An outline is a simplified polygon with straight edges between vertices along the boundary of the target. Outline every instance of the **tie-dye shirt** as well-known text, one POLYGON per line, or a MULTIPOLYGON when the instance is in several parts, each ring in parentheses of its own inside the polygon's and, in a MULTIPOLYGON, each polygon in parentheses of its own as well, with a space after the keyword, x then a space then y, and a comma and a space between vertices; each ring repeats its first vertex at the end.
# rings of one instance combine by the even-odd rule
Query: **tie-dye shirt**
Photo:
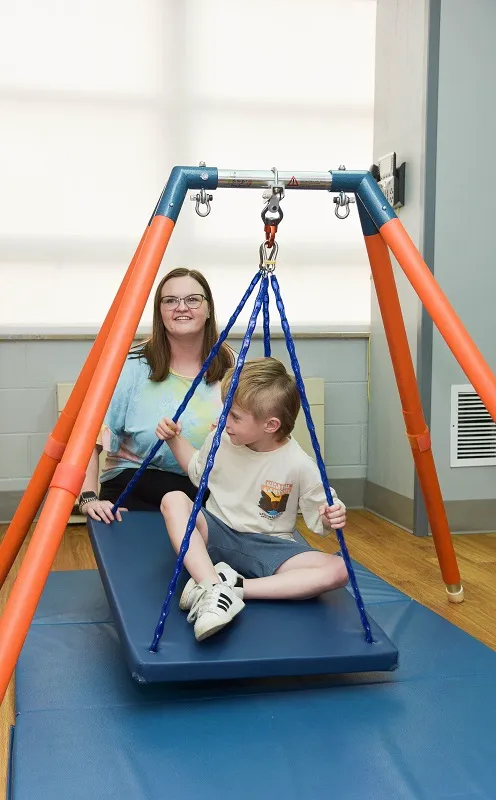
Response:
MULTIPOLYGON (((149 380, 149 366, 146 359, 131 357, 126 360, 107 412, 99 441, 106 453, 105 465, 99 480, 103 482, 114 477, 126 468, 138 468, 157 441, 155 432, 158 421, 164 417, 172 418, 191 385, 193 379, 171 372, 163 382, 153 382, 149 380)), ((220 383, 208 385, 203 380, 196 390, 180 420, 183 434, 195 448, 200 449, 220 414, 222 409, 220 383)), ((164 443, 148 467, 183 474, 168 446, 164 443)))

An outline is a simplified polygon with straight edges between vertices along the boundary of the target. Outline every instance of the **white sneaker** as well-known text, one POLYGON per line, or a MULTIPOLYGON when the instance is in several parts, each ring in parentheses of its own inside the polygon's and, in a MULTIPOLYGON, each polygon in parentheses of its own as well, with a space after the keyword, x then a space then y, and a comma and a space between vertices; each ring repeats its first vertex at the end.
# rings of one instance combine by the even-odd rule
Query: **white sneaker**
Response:
MULTIPOLYGON (((215 569, 220 578, 223 583, 228 585, 235 590, 236 595, 242 599, 243 595, 243 578, 225 562, 220 562, 215 565, 215 569)), ((182 611, 189 611, 199 596, 204 591, 199 592, 199 584, 191 577, 186 584, 180 598, 179 605, 182 611)))
POLYGON ((201 641, 217 632, 227 625, 244 607, 244 602, 238 597, 233 588, 224 583, 213 584, 197 584, 198 588, 197 598, 188 616, 188 621, 195 621, 194 630, 197 641, 201 641))

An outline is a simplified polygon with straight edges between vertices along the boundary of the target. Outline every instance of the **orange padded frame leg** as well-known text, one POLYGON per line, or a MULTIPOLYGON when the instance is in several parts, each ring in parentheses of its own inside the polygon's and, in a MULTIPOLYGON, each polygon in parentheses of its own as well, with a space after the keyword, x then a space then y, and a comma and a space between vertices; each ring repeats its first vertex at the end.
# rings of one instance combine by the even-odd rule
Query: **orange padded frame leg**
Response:
POLYGON ((115 318, 138 256, 148 231, 147 227, 101 328, 97 336, 66 405, 46 443, 44 451, 35 469, 12 520, 0 545, 0 589, 3 585, 45 496, 57 465, 61 459, 78 414, 115 318))
POLYGON ((449 599, 453 602, 462 602, 463 594, 459 572, 432 452, 429 431, 424 418, 420 397, 393 271, 387 246, 379 233, 365 236, 365 241, 395 376, 401 401, 408 439, 410 443, 422 493, 441 571, 449 599))
POLYGON ((492 417, 496 423, 496 378, 455 312, 399 220, 395 217, 381 226, 380 234, 393 253, 445 341, 492 417))
POLYGON ((3 699, 62 538, 76 498, 79 493, 98 433, 151 290, 174 226, 173 220, 161 216, 154 216, 130 277, 114 322, 104 347, 60 463, 54 472, 47 498, 0 621, 0 700, 3 699))

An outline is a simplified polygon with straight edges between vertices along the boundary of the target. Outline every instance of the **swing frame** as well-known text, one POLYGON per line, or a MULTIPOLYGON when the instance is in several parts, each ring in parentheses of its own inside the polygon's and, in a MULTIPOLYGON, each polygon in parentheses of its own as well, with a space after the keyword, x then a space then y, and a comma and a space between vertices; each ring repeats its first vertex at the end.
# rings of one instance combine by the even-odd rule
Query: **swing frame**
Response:
POLYGON ((104 322, 84 365, 65 408, 47 441, 43 452, 0 547, 0 587, 4 582, 39 508, 45 502, 0 621, 0 701, 4 697, 76 499, 79 495, 94 445, 187 192, 200 189, 201 197, 208 199, 207 191, 224 188, 269 189, 281 184, 285 191, 314 190, 355 194, 359 214, 405 420, 406 432, 412 451, 443 580, 449 601, 463 601, 463 590, 431 448, 430 433, 425 421, 389 253, 394 255, 451 351, 492 417, 496 422, 496 379, 369 171, 279 172, 272 170, 223 170, 202 165, 198 166, 177 166, 173 168, 104 322))

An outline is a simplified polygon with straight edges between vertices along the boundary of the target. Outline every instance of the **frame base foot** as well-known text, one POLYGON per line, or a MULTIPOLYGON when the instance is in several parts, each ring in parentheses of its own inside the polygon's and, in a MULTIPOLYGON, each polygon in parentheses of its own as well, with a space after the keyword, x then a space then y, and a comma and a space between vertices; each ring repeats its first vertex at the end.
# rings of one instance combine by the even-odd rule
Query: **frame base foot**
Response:
POLYGON ((449 602, 457 604, 464 602, 464 590, 461 584, 452 585, 446 584, 446 590, 449 602))

